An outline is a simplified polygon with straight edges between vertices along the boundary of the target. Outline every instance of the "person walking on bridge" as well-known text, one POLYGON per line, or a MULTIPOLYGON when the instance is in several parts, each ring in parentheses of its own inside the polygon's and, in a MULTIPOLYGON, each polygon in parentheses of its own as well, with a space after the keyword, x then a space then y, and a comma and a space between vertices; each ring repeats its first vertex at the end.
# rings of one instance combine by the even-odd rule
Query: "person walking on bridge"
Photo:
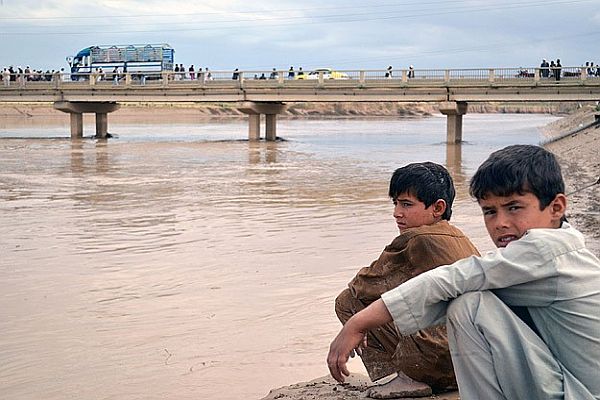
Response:
POLYGON ((559 58, 558 60, 557 58, 554 71, 554 76, 556 81, 560 81, 561 77, 561 70, 562 66, 559 58))
POLYGON ((2 74, 2 79, 4 87, 8 87, 10 86, 10 82, 11 76, 10 71, 7 69, 9 68, 4 68, 2 74))
POLYGON ((543 59, 541 64, 540 65, 541 77, 546 78, 548 78, 550 72, 549 67, 550 66, 546 59, 543 59))

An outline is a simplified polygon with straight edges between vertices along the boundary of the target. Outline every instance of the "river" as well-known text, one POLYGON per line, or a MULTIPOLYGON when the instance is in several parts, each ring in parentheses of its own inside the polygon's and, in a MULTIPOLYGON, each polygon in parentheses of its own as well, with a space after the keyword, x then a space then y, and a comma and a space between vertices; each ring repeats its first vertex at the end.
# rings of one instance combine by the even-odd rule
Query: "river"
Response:
MULTIPOLYGON (((440 116, 421 119, 376 119, 278 120, 278 134, 284 141, 248 143, 246 121, 222 121, 194 124, 169 121, 159 124, 111 124, 109 130, 116 137, 105 142, 87 138, 72 142, 68 137, 68 119, 58 125, 29 120, 0 122, 0 355, 0 398, 6 400, 39 399, 259 399, 273 388, 326 375, 325 357, 329 343, 340 327, 333 311, 333 300, 360 267, 368 265, 397 234, 386 189, 393 170, 409 162, 430 160, 449 166, 458 190, 452 219, 483 251, 491 249, 477 206, 467 195, 467 180, 489 153, 508 144, 540 142, 539 128, 557 118, 545 115, 471 114, 464 117, 464 145, 447 147, 444 143, 446 119, 440 116)), ((360 362, 350 365, 360 371, 360 362)))

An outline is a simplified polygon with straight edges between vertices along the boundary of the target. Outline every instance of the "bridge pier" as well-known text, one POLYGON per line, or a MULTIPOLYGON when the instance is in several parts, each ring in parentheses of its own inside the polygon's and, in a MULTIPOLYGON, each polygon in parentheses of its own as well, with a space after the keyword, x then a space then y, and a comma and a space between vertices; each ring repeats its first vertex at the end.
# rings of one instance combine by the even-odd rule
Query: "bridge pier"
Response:
POLYGON ((70 113, 70 122, 71 138, 81 138, 83 135, 83 114, 81 113, 70 113))
POLYGON ((249 119, 249 140, 252 141, 256 141, 260 140, 260 114, 250 114, 248 115, 249 119))
POLYGON ((265 141, 276 141, 276 124, 277 114, 280 114, 284 112, 287 106, 281 103, 273 103, 243 102, 241 106, 237 108, 243 113, 249 115, 249 135, 248 137, 250 141, 256 141, 260 140, 260 123, 261 115, 265 114, 265 141))
POLYGON ((115 111, 121 106, 119 104, 112 102, 80 102, 58 101, 54 103, 54 108, 63 112, 70 114, 71 139, 83 138, 83 113, 96 113, 96 133, 95 137, 101 139, 106 139, 108 132, 108 113, 115 111))
POLYGON ((442 102, 439 107, 439 111, 443 114, 447 116, 447 143, 460 143, 462 140, 462 117, 467 111, 468 104, 465 102, 442 102))

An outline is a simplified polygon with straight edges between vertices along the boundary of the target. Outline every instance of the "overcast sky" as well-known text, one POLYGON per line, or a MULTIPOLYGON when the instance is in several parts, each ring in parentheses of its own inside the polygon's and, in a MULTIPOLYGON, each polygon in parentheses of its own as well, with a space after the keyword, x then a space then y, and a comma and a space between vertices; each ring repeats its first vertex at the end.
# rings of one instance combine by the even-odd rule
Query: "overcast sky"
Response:
POLYGON ((245 70, 298 67, 331 67, 339 69, 382 69, 390 65, 400 69, 412 64, 417 68, 472 68, 538 66, 542 58, 553 59, 560 58, 563 66, 577 66, 589 61, 600 63, 600 0, 505 0, 501 1, 377 0, 279 0, 253 1, 211 0, 207 1, 145 0, 0 0, 0 66, 17 65, 46 69, 66 67, 65 58, 90 45, 167 43, 175 48, 175 62, 220 70, 238 68, 245 70))

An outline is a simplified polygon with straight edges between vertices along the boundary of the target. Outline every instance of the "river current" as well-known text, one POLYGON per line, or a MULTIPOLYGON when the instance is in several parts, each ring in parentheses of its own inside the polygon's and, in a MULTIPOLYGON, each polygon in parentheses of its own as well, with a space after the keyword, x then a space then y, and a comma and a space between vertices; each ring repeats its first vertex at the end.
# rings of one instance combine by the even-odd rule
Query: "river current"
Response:
MULTIPOLYGON (((431 160, 448 166, 458 190, 452 221, 470 236, 482 252, 491 249, 477 205, 469 198, 466 185, 479 164, 494 150, 513 143, 539 143, 539 128, 556 119, 546 115, 465 115, 462 146, 445 146, 445 117, 406 120, 378 119, 278 120, 278 134, 284 141, 248 143, 246 121, 219 121, 194 124, 169 121, 159 124, 111 124, 108 130, 116 137, 107 141, 68 139, 68 119, 59 125, 30 120, 0 121, 0 390, 0 398, 7 400, 36 399, 259 399, 272 388, 313 379, 328 373, 325 359, 328 346, 340 327, 333 310, 333 300, 359 268, 372 262, 397 234, 386 186, 394 169, 410 162, 431 160)), ((361 371, 360 362, 353 361, 351 369, 361 371)), ((94 126, 85 126, 86 136, 94 126)))

